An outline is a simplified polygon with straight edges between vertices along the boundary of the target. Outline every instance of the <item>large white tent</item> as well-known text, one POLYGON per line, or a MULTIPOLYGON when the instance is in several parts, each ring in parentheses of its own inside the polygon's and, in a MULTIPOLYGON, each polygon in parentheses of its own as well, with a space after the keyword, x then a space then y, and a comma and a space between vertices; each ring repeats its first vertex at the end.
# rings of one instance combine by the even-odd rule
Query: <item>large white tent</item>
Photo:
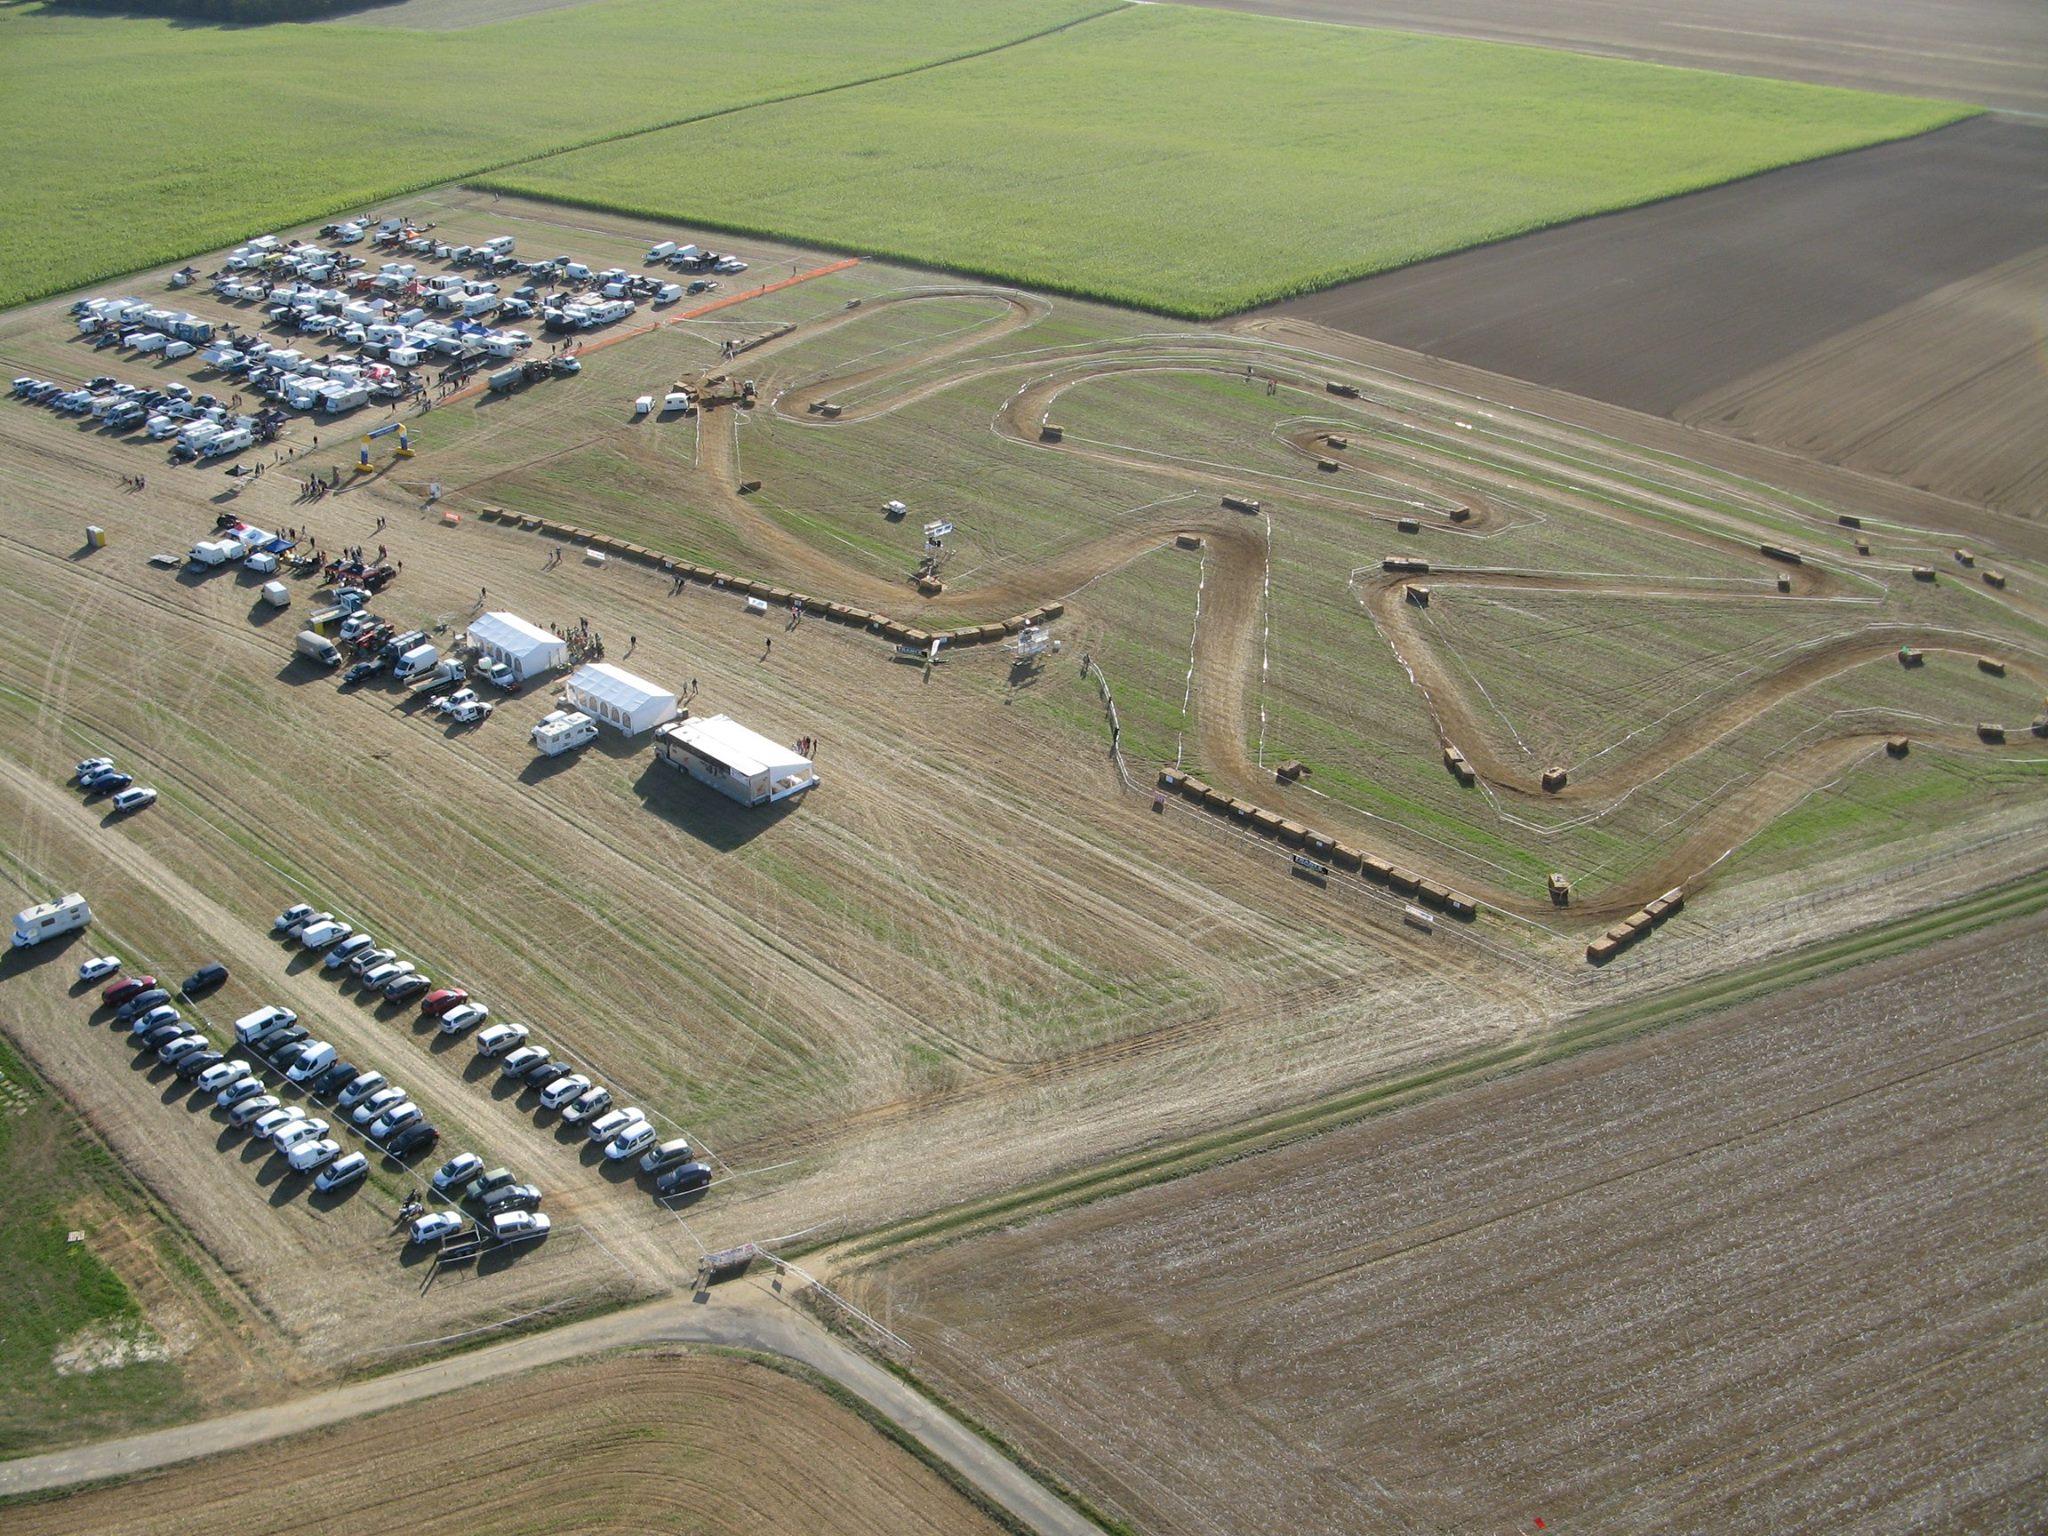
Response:
POLYGON ((482 653, 510 667, 522 682, 566 663, 569 649, 565 640, 509 612, 495 611, 482 614, 470 623, 467 635, 482 653))
POLYGON ((674 718, 678 712, 678 695, 609 663, 587 663, 570 675, 563 688, 568 705, 630 735, 646 731, 674 718))
POLYGON ((656 754, 744 805, 768 804, 805 792, 818 782, 812 762, 797 752, 755 732, 723 715, 680 721, 660 729, 656 754))

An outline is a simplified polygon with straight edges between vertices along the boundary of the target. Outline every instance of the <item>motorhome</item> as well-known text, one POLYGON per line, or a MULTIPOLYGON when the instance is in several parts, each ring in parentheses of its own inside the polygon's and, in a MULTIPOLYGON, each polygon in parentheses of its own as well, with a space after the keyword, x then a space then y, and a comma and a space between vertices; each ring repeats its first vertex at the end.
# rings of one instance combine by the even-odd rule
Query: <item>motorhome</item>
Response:
POLYGON ((54 901, 24 909, 15 915, 12 943, 15 948, 25 948, 83 928, 91 922, 92 914, 85 897, 79 893, 70 893, 54 901))

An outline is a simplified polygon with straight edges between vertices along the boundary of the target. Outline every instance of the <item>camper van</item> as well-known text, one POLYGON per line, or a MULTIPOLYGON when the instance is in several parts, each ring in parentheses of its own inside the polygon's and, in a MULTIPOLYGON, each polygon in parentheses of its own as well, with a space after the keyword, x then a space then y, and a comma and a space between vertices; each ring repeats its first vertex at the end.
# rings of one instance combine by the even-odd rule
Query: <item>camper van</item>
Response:
POLYGON ((82 894, 70 893, 54 901, 25 909, 15 914, 12 944, 17 948, 30 947, 47 939, 76 931, 88 925, 92 919, 90 908, 82 894))
POLYGON ((534 745, 543 755, 556 756, 594 740, 599 732, 593 718, 578 711, 556 710, 545 715, 533 728, 530 734, 534 745))

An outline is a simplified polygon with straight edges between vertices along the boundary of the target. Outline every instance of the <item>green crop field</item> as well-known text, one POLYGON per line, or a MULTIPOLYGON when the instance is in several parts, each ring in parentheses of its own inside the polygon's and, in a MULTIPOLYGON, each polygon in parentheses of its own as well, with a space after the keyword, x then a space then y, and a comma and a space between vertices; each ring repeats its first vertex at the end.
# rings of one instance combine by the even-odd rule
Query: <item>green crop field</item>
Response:
POLYGON ((1957 105, 1607 60, 1561 52, 1151 6, 1126 9, 985 59, 510 168, 490 179, 506 189, 840 247, 1193 317, 1208 317, 1600 211, 1635 205, 1786 164, 1926 130, 1973 112, 1957 105))
POLYGON ((0 1455, 19 1454, 59 1439, 75 1439, 147 1425, 189 1411, 182 1371, 173 1363, 149 1359, 93 1370, 59 1369, 58 1358, 94 1340, 112 1347, 125 1340, 154 1343, 139 1306, 119 1276, 93 1255, 91 1242, 71 1244, 68 1230, 92 1224, 78 1215, 85 1201, 133 1202, 126 1179, 103 1148, 88 1138, 70 1112, 9 1047, 0 1043, 0 1248, 0 1455))
POLYGON ((936 9, 908 0, 773 0, 737 7, 711 0, 602 0, 563 11, 454 31, 290 25, 228 29, 175 21, 14 5, 0 10, 6 90, 0 93, 0 172, 9 187, 0 229, 0 307, 564 147, 728 111, 749 103, 845 84, 996 47, 1102 8, 1099 0, 993 0, 936 9))

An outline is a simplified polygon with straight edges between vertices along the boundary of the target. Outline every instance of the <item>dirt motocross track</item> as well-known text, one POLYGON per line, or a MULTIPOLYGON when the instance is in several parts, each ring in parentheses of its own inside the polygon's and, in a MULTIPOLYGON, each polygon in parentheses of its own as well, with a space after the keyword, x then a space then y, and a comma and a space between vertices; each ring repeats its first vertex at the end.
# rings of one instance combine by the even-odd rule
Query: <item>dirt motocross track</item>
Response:
MULTIPOLYGON (((848 432, 951 390, 1003 391, 990 425, 999 436, 1049 454, 1080 456, 1214 495, 1208 510, 1184 502, 1135 516, 1117 532, 1030 561, 992 562, 974 584, 916 605, 931 625, 993 617, 1067 594, 1141 551, 1196 534, 1212 549, 1215 570, 1194 655, 1203 772, 1209 782, 1254 802, 1270 795, 1271 773, 1250 758, 1242 727, 1268 550, 1261 520, 1222 507, 1223 495, 1279 495, 1392 524, 1419 514, 1437 531, 1475 544, 1514 521, 1515 470, 1483 472, 1478 496, 1443 483, 1446 471, 1475 472, 1447 452, 1407 439, 1451 398, 1364 371, 1314 362, 1289 348, 1206 334, 989 355, 979 349, 1040 317, 1044 301, 1005 292, 999 319, 934 349, 843 374, 787 379, 776 357, 890 306, 992 291, 947 285, 884 298, 768 340, 746 356, 771 410, 784 421, 825 433, 848 432), (1044 438, 1062 397, 1081 384, 1132 374, 1193 374, 1239 379, 1300 397, 1319 425, 1284 433, 1288 447, 1399 486, 1404 505, 1360 513, 1357 501, 1289 476, 1196 463, 1125 444, 1044 438), (1379 460, 1368 466, 1328 441, 1337 426, 1369 434, 1379 460), (1329 392, 1341 379, 1358 398, 1329 392)), ((1487 749, 1467 681, 1433 655, 1431 635, 1406 590, 1418 580, 1437 588, 1682 597, 1692 601, 1869 604, 1874 587, 1905 575, 1895 563, 1856 573, 1829 562, 1787 562, 1762 552, 1772 529, 1735 511, 1703 512, 1676 490, 1649 492, 1650 512, 1618 507, 1599 493, 1622 487, 1627 467, 1584 467, 1577 510, 1747 562, 1755 575, 1715 590, 1606 575, 1507 570, 1433 560, 1425 577, 1364 570, 1353 577, 1362 604, 1428 701, 1444 739, 1460 743, 1491 793, 1509 800, 1611 805, 1808 687, 1911 646, 1959 655, 2014 648, 1997 634, 1868 624, 1784 657, 1647 749, 1619 752, 1557 795, 1541 790, 1542 763, 1509 760, 1487 749), (1782 577, 1790 598, 1767 596, 1782 577)), ((1831 732, 1777 762, 1766 782, 1731 795, 1655 862, 1583 909, 1588 917, 1627 911, 1671 887, 1694 881, 1723 854, 1901 729, 1929 738, 1928 725, 1873 716, 1831 732)), ((862 574, 783 528, 733 488, 739 481, 739 414, 715 412, 700 436, 703 487, 785 577, 827 597, 904 611, 902 585, 862 574)), ((2032 592, 2019 587, 1993 595, 1997 604, 2032 619, 2048 612, 2032 592)), ((1953 752, 1989 750, 1969 728, 1933 729, 1932 739, 1953 752)), ((1319 813, 1328 836, 1373 835, 1333 805, 1319 813)), ((1489 888, 1482 897, 1510 910, 1542 911, 1530 893, 1489 888)), ((1575 436, 1561 422, 1515 424, 1548 447, 1575 436)), ((2016 655, 2015 673, 2048 692, 2048 660, 2016 655)), ((1503 456, 1537 470, 1540 458, 1509 443, 1503 456)), ((1796 512, 1817 533, 1833 519, 1796 512)), ((1430 872, 1428 853, 1408 850, 1410 860, 1430 872)))

